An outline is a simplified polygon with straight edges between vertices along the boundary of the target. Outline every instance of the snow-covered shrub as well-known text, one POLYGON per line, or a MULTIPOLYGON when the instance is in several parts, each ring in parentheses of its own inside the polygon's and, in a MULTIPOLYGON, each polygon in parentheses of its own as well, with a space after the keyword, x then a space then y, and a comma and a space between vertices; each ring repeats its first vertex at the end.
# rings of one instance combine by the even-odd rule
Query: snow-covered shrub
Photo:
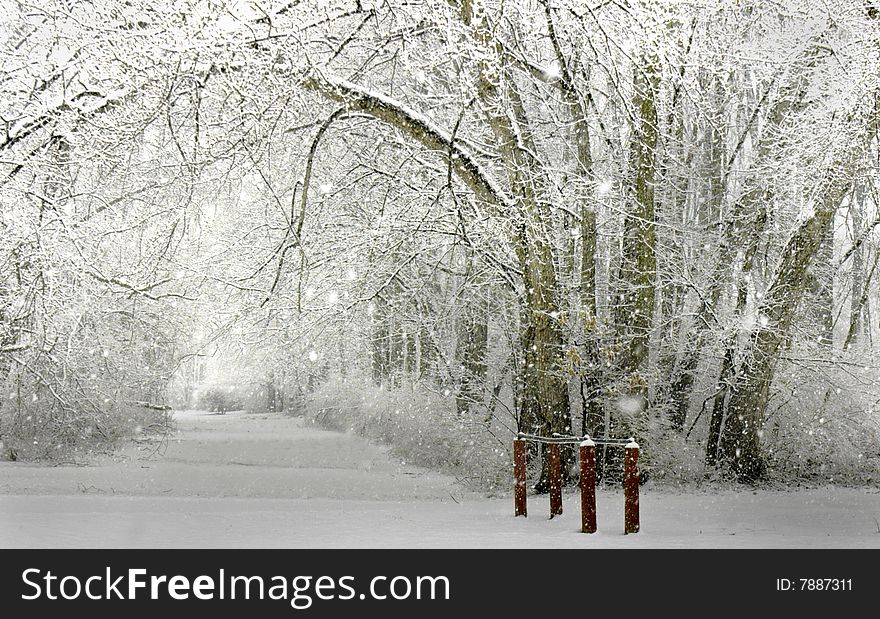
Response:
MULTIPOLYGON (((610 410, 612 426, 609 434, 611 438, 633 438, 639 443, 639 470, 643 484, 648 482, 681 485, 690 485, 702 483, 706 475, 705 456, 705 443, 702 437, 686 436, 673 427, 670 417, 671 403, 659 397, 647 405, 638 402, 638 398, 618 396, 607 400, 606 405, 610 410)), ((623 473, 623 451, 618 447, 607 447, 609 453, 605 456, 606 466, 605 476, 608 483, 622 482, 623 473)), ((575 394, 571 400, 576 406, 574 423, 576 428, 580 428, 581 419, 580 400, 575 394)), ((604 448, 601 444, 596 448, 601 461, 604 448)))
POLYGON ((406 384, 399 387, 378 386, 364 376, 332 376, 307 397, 305 408, 306 419, 323 427, 343 431, 349 431, 388 444, 395 455, 406 463, 447 472, 455 476, 466 485, 488 491, 508 489, 512 468, 509 433, 496 418, 487 419, 488 415, 456 414, 454 396, 431 392, 420 385, 406 384))
POLYGON ((640 432, 639 441, 640 446, 639 467, 648 479, 654 482, 689 485, 701 483, 704 479, 706 471, 705 460, 705 443, 684 435, 673 428, 669 420, 669 411, 664 407, 657 406, 651 409, 648 415, 637 426, 640 432))
POLYGON ((784 365, 774 384, 774 395, 770 402, 762 440, 769 459, 771 477, 782 480, 801 479, 819 482, 844 483, 874 482, 880 479, 880 411, 877 407, 880 398, 876 383, 876 368, 852 364, 836 365, 829 361, 820 367, 802 363, 784 365))
POLYGON ((80 394, 65 392, 59 384, 54 385, 54 397, 45 386, 25 382, 22 390, 29 397, 10 399, 0 411, 0 460, 45 461, 81 461, 95 454, 111 451, 121 440, 134 436, 149 436, 168 432, 171 426, 170 411, 155 407, 109 401, 96 404, 80 394))
POLYGON ((220 386, 208 388, 201 392, 195 407, 200 410, 223 413, 236 410, 241 410, 243 406, 241 399, 237 393, 232 389, 220 386))
POLYGON ((127 311, 108 312, 102 317, 74 307, 65 307, 46 319, 40 330, 26 338, 21 334, 21 346, 14 357, 0 355, 0 372, 4 377, 4 392, 0 404, 0 458, 11 460, 80 460, 94 453, 112 450, 120 439, 154 430, 166 431, 169 415, 164 407, 166 379, 175 362, 171 332, 163 330, 162 318, 146 308, 138 317, 127 311), (54 350, 58 342, 67 342, 63 351, 54 350))

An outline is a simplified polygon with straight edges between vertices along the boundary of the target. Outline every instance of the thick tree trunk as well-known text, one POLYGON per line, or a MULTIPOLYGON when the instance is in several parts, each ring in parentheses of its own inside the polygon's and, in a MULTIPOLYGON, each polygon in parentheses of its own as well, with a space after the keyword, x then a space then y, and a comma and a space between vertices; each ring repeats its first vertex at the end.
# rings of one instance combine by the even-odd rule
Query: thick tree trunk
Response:
MULTIPOLYGON (((866 146, 876 135, 880 101, 874 101, 867 115, 867 137, 863 134, 855 140, 855 146, 840 156, 828 170, 815 195, 819 196, 815 214, 804 222, 785 247, 775 279, 757 310, 759 326, 752 338, 741 367, 733 368, 736 356, 730 346, 726 349, 719 390, 723 392, 716 399, 707 446, 707 462, 711 464, 717 459, 728 465, 736 478, 747 482, 762 475, 765 466, 759 451, 761 429, 773 375, 783 342, 787 341, 790 321, 808 286, 809 265, 824 242, 828 239, 833 217, 852 181, 850 175, 854 164, 862 157, 866 146), (730 387, 726 413, 722 416, 719 409, 728 383, 730 387), (728 382, 723 375, 732 372, 728 382)), ((737 315, 741 315, 745 307, 745 279, 751 271, 755 244, 766 219, 766 205, 772 195, 757 178, 735 205, 730 228, 734 235, 725 239, 720 263, 728 261, 733 244, 729 241, 742 237, 751 247, 745 253, 744 265, 738 281, 737 315), (735 222, 751 213, 755 224, 742 228, 735 222)), ((781 97, 769 114, 770 126, 778 127, 787 114, 802 109, 806 83, 799 79, 790 89, 791 97, 781 97)), ((765 161, 772 156, 773 131, 767 140, 762 140, 758 150, 758 161, 765 161)), ((807 67, 812 66, 815 60, 807 56, 807 67)), ((825 326, 826 337, 831 331, 825 326)))
MULTIPOLYGON (((515 80, 503 67, 503 51, 494 36, 484 13, 477 11, 470 1, 462 4, 463 21, 472 28, 473 40, 482 53, 479 63, 478 93, 482 111, 498 142, 508 182, 516 204, 515 218, 519 220, 514 244, 521 272, 525 305, 523 327, 524 365, 520 385, 523 408, 519 418, 528 420, 536 414, 540 433, 549 435, 555 432, 566 433, 570 431, 571 417, 567 380, 562 367, 564 339, 559 323, 559 287, 550 235, 551 225, 550 201, 541 164, 534 155, 537 151, 524 105, 515 80)), ((549 487, 547 457, 542 457, 541 477, 535 488, 544 492, 549 487)), ((564 449, 563 462, 570 462, 572 449, 564 449)), ((563 475, 567 479, 570 466, 563 466, 563 475)))
POLYGON ((733 373, 735 346, 731 341, 724 347, 725 353, 723 359, 709 423, 705 459, 707 466, 713 467, 717 464, 720 439, 722 434, 724 418, 729 390, 729 382, 733 373))
POLYGON ((822 242, 828 223, 833 217, 841 199, 829 196, 819 211, 804 222, 787 244, 775 279, 758 311, 767 324, 758 323, 757 330, 751 338, 750 350, 733 382, 720 447, 719 458, 729 464, 736 478, 747 483, 763 476, 765 464, 759 449, 763 421, 773 376, 782 346, 787 336, 792 317, 807 287, 808 269, 822 242))
POLYGON ((751 339, 750 352, 733 383, 721 444, 720 455, 738 481, 750 482, 760 478, 766 467, 760 449, 760 440, 770 388, 783 343, 787 340, 793 316, 807 288, 809 268, 825 237, 827 229, 851 185, 853 171, 876 136, 880 119, 880 96, 876 95, 867 113, 866 131, 857 132, 848 151, 839 154, 830 165, 816 192, 819 201, 815 206, 815 212, 803 222, 784 248, 775 279, 769 288, 759 309, 759 315, 766 317, 766 325, 760 324, 751 339))
POLYGON ((833 296, 834 280, 834 271, 832 265, 834 254, 833 249, 834 241, 833 217, 825 224, 825 228, 821 232, 821 238, 816 257, 811 266, 810 273, 810 296, 812 296, 813 311, 819 345, 829 350, 833 345, 833 326, 834 300, 833 296))
MULTIPOLYGON (((603 396, 604 368, 600 358, 599 320, 596 291, 596 272, 597 246, 596 211, 594 205, 584 199, 580 207, 581 223, 580 233, 581 247, 580 297, 583 310, 582 312, 584 344, 584 356, 580 374, 580 387, 582 407, 581 434, 586 435, 595 432, 604 418, 603 396)), ((575 122, 575 137, 578 169, 583 179, 589 183, 592 179, 592 160, 589 130, 584 108, 579 102, 573 101, 569 107, 575 122)))
MULTIPOLYGON (((523 338, 525 366, 521 389, 524 405, 531 410, 524 410, 523 416, 527 418, 535 416, 534 431, 544 436, 550 436, 555 433, 568 435, 571 431, 571 420, 567 378, 563 373, 559 359, 564 340, 556 320, 550 317, 548 312, 536 308, 548 305, 548 300, 543 298, 540 289, 529 295, 528 321, 523 338)), ((549 488, 547 461, 545 456, 542 460, 542 472, 535 489, 541 493, 549 488)), ((565 448, 562 461, 570 462, 572 457, 570 448, 565 448)), ((568 467, 563 467, 563 477, 568 479, 568 467)))
POLYGON ((595 434, 604 420, 603 387, 605 372, 600 357, 599 319, 597 314, 596 291, 596 212, 590 205, 584 204, 581 210, 581 239, 582 245, 580 293, 583 310, 584 359, 580 371, 580 389, 582 406, 581 435, 595 434))
POLYGON ((630 203, 623 224, 623 241, 619 277, 620 286, 615 305, 616 325, 621 348, 618 365, 623 376, 639 393, 646 394, 644 379, 636 375, 648 357, 650 336, 653 320, 656 278, 655 206, 654 202, 658 119, 655 99, 659 86, 659 76, 656 59, 643 54, 640 66, 636 67, 634 80, 635 94, 633 104, 639 115, 631 138, 630 163, 633 175, 630 203))
MULTIPOLYGON (((621 256, 618 271, 617 289, 612 310, 617 342, 616 368, 620 382, 621 395, 645 411, 648 405, 648 382, 644 367, 648 359, 654 314, 656 278, 655 195, 655 178, 657 162, 658 120, 656 101, 660 78, 656 58, 648 51, 641 55, 639 64, 634 69, 634 91, 633 106, 637 113, 630 139, 630 160, 631 184, 626 193, 627 201, 623 224, 621 256)), ((604 449, 598 457, 603 476, 622 476, 622 454, 617 450, 604 449)), ((603 432, 615 436, 632 436, 636 433, 629 420, 621 416, 609 417, 610 427, 603 422, 603 432)))

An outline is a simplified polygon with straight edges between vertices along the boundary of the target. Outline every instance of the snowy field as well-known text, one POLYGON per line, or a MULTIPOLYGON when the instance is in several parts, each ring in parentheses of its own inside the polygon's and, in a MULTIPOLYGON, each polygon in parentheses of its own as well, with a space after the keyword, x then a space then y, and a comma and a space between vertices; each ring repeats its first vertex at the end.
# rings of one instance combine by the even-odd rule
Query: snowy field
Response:
POLYGON ((355 436, 304 427, 301 420, 275 415, 238 413, 215 415, 199 412, 180 412, 175 415, 179 430, 162 451, 133 446, 94 465, 49 467, 18 463, 0 463, 0 547, 138 547, 431 548, 880 548, 880 489, 824 488, 792 491, 710 490, 683 492, 650 484, 641 489, 642 533, 623 536, 623 495, 617 489, 599 489, 597 535, 579 534, 579 496, 574 492, 565 497, 565 515, 549 520, 546 496, 529 498, 529 519, 512 517, 512 498, 487 498, 464 490, 453 478, 419 469, 393 459, 386 449, 355 436))

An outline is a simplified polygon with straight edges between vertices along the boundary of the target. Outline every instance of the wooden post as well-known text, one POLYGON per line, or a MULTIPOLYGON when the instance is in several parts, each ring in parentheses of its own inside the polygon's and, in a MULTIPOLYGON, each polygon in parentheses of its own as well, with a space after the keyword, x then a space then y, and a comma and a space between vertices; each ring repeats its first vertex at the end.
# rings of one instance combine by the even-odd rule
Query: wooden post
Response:
POLYGON ((526 441, 521 439, 515 439, 513 445, 514 467, 515 486, 514 487, 515 511, 515 516, 527 516, 526 471, 526 441))
POLYGON ((629 443, 625 447, 624 476, 625 507, 624 522, 624 534, 636 533, 640 531, 639 512, 639 484, 638 463, 639 445, 631 438, 629 443))
POLYGON ((559 444, 549 443, 546 450, 548 461, 549 477, 550 509, 550 518, 563 513, 562 498, 561 459, 561 452, 559 444))
POLYGON ((595 533, 597 529, 596 514, 596 449, 595 444, 592 440, 588 439, 580 443, 579 455, 580 463, 581 513, 582 519, 582 533, 595 533))

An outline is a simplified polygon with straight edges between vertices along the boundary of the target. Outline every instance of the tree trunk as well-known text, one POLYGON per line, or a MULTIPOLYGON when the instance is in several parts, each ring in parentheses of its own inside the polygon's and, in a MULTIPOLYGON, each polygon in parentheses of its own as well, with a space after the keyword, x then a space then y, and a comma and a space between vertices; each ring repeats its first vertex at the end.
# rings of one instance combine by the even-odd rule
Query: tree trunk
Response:
POLYGON ((847 333, 842 348, 847 351, 851 345, 857 342, 863 326, 862 316, 867 302, 870 284, 877 262, 877 258, 880 254, 876 254, 871 268, 866 277, 864 270, 864 256, 863 243, 860 242, 862 233, 862 219, 861 212, 864 207, 864 195, 861 184, 857 184, 854 188, 850 210, 854 244, 852 251, 852 256, 850 302, 850 314, 847 333))
MULTIPOLYGON (((729 384, 733 371, 735 348, 735 342, 728 342, 724 348, 725 352, 723 358, 709 423, 705 460, 707 466, 714 467, 718 461, 719 444, 723 429, 724 415, 726 408, 729 391, 729 384)), ((735 333, 731 338, 736 338, 735 333)))
POLYGON ((654 191, 658 133, 655 97, 659 87, 659 76, 656 59, 645 53, 635 71, 634 83, 635 93, 633 104, 638 113, 638 119, 631 138, 630 163, 633 176, 631 199, 623 225, 623 241, 619 277, 620 287, 615 305, 616 323, 621 348, 618 365, 625 380, 629 381, 635 392, 646 395, 645 379, 636 375, 648 357, 650 336, 653 320, 656 277, 656 252, 654 191))
POLYGON ((380 387, 390 376, 390 333, 388 321, 385 310, 385 302, 377 296, 374 306, 374 310, 372 318, 373 326, 371 341, 372 352, 371 369, 373 382, 380 387))
POLYGON ((824 348, 829 349, 833 346, 833 324, 834 300, 833 296, 834 280, 834 271, 832 265, 834 254, 833 249, 834 241, 833 217, 825 224, 825 228, 821 232, 821 239, 817 252, 816 258, 812 263, 810 271, 810 294, 812 300, 819 345, 824 348))
POLYGON ((759 326, 751 339, 750 352, 733 383, 721 445, 720 455, 738 481, 751 482, 761 477, 766 465, 760 450, 760 440, 770 388, 783 343, 787 340, 792 319, 806 289, 809 268, 826 234, 826 230, 851 186, 853 171, 876 136, 880 119, 880 96, 876 95, 867 113, 866 130, 857 133, 847 152, 839 154, 829 166, 818 188, 819 203, 815 205, 815 212, 803 222, 784 248, 776 276, 766 294, 758 314, 767 317, 767 324, 759 326))
POLYGON ((456 395, 457 414, 461 415, 472 411, 474 406, 483 403, 485 389, 487 368, 486 359, 488 339, 488 308, 484 297, 466 305, 458 321, 457 329, 458 335, 458 343, 456 351, 456 363, 461 373, 459 384, 456 395))
MULTIPOLYGON (((718 261, 714 272, 710 272, 710 292, 707 298, 700 303, 697 319, 691 324, 692 328, 685 340, 684 348, 674 369, 671 378, 670 396, 672 401, 670 420, 674 428, 680 432, 684 430, 685 423, 689 410, 697 370, 708 331, 706 322, 715 310, 722 290, 722 283, 726 278, 724 272, 728 266, 725 261, 718 261)), ((724 194, 725 190, 724 184, 725 134, 714 122, 709 128, 709 139, 705 145, 707 152, 704 156, 708 170, 708 179, 706 194, 695 215, 698 224, 702 226, 712 226, 721 220, 724 194)), ((713 102, 720 107, 723 100, 722 78, 711 75, 707 89, 712 85, 713 102)))

